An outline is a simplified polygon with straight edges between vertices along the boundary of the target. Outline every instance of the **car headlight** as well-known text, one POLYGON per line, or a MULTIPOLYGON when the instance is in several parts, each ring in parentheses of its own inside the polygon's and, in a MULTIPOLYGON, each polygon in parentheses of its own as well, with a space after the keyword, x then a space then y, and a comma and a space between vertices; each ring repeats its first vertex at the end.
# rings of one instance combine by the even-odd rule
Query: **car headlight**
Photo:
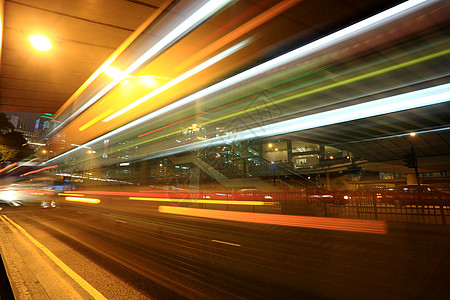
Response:
POLYGON ((18 199, 18 192, 16 191, 10 190, 6 190, 1 192, 0 193, 0 198, 7 201, 13 201, 18 199))

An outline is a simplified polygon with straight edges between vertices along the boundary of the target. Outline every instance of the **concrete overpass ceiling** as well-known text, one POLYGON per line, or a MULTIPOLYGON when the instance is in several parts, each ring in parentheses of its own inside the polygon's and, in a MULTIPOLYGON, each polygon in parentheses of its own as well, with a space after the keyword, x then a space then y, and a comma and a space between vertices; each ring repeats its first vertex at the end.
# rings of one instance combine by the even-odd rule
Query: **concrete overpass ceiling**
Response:
MULTIPOLYGON (((55 113, 129 35, 162 6, 171 1, 133 0, 64 1, 6 0, 5 5, 5 19, 1 66, 0 91, 0 111, 44 112, 55 113), (37 31, 48 32, 54 43, 54 49, 47 53, 37 53, 28 46, 28 35, 37 31)), ((303 92, 301 84, 309 80, 318 91, 294 100, 296 109, 292 109, 293 102, 282 102, 273 108, 281 114, 271 116, 264 124, 290 119, 384 98, 449 83, 448 54, 442 54, 449 49, 450 20, 445 12, 449 10, 450 2, 422 18, 418 14, 423 29, 417 30, 412 25, 402 29, 400 34, 394 30, 382 41, 354 41, 359 48, 342 59, 327 58, 327 67, 316 69, 309 78, 297 78, 298 74, 287 77, 284 85, 276 86, 272 90, 300 86, 296 93, 303 92), (372 73, 377 75, 365 80, 372 73)), ((366 159, 379 162, 398 161, 413 147, 419 157, 443 157, 450 152, 449 139, 450 104, 440 104, 297 132, 285 136, 348 150, 366 159), (410 132, 417 132, 415 137, 408 136, 410 132)), ((268 23, 261 25, 251 36, 257 40, 242 69, 253 66, 322 37, 404 1, 372 0, 303 0, 268 23)), ((156 65, 162 65, 171 59, 174 48, 189 48, 206 33, 229 29, 224 24, 236 13, 251 8, 266 5, 262 11, 281 2, 273 0, 260 1, 252 0, 236 1, 222 13, 191 33, 158 58, 162 58, 156 65)), ((78 128, 103 110, 99 100, 98 107, 71 123, 67 132, 78 132, 78 128)), ((79 145, 122 124, 113 124, 111 128, 104 126, 92 127, 85 131, 79 145)), ((69 115, 84 103, 84 99, 76 99, 65 112, 69 115)), ((256 118, 249 114, 238 119, 246 127, 256 118)), ((132 116, 137 118, 148 113, 145 108, 132 116)), ((225 78, 238 69, 219 75, 225 78)), ((151 68, 150 63, 137 72, 151 68)), ((131 120, 123 119, 123 125, 131 120)))
POLYGON ((38 0, 6 0, 5 7, 3 41, 1 63, 0 94, 0 111, 36 112, 41 113, 47 112, 54 113, 140 24, 155 12, 164 1, 160 0, 131 1, 115 0, 99 0, 95 1, 79 0, 75 1, 59 0, 46 1, 38 0), (48 36, 53 44, 53 48, 47 52, 39 52, 33 49, 28 41, 29 35, 38 33, 48 36))
POLYGON ((294 134, 287 135, 286 138, 295 138, 315 143, 324 144, 348 151, 369 161, 402 163, 401 159, 406 154, 410 152, 412 147, 419 158, 430 157, 442 157, 442 166, 450 167, 448 156, 450 152, 450 130, 448 125, 450 118, 450 104, 444 103, 401 112, 383 115, 366 119, 354 121, 307 130, 294 134), (417 133, 411 137, 412 132, 417 133))

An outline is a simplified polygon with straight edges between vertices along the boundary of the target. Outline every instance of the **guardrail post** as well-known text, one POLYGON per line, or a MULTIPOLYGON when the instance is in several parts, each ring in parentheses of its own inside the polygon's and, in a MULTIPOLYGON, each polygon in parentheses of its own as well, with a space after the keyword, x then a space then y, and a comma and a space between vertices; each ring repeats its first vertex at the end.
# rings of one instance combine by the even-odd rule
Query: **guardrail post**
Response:
MULTIPOLYGON (((360 213, 359 206, 360 208, 360 203, 362 196, 360 196, 356 202, 356 208, 357 218, 360 219, 360 213)), ((359 194, 362 195, 362 193, 359 194)))
POLYGON ((377 200, 376 195, 374 198, 372 194, 373 200, 374 214, 375 220, 378 220, 377 205, 377 200))
POLYGON ((443 225, 447 225, 445 213, 443 206, 442 201, 441 202, 439 205, 441 217, 442 223, 443 225))

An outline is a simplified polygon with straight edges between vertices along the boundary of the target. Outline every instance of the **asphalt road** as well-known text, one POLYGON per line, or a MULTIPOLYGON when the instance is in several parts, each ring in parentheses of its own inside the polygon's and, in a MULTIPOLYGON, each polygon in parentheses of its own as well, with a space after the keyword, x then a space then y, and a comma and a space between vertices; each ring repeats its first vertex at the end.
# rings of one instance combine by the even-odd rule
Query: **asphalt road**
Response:
POLYGON ((43 209, 32 207, 4 207, 0 213, 18 224, 108 299, 175 299, 179 298, 204 299, 423 299, 443 299, 449 296, 447 283, 450 273, 450 230, 446 227, 433 225, 389 224, 387 234, 374 234, 329 230, 313 229, 162 214, 155 207, 121 202, 114 206, 103 207, 90 204, 66 204, 56 209, 43 209))

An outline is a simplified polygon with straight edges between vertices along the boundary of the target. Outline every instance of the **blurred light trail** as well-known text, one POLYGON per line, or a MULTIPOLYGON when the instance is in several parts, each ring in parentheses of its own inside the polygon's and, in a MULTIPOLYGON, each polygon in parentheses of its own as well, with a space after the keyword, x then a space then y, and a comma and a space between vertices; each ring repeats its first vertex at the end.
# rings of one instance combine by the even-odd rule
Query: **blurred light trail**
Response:
POLYGON ((55 166, 50 166, 42 168, 37 170, 31 171, 21 175, 19 176, 21 177, 31 174, 39 172, 46 170, 51 169, 58 167, 58 165, 53 165, 55 166))
POLYGON ((11 164, 1 169, 0 168, 0 173, 1 173, 8 169, 17 165, 17 162, 15 162, 11 164))
MULTIPOLYGON (((91 83, 101 75, 104 71, 107 68, 136 40, 159 16, 165 12, 168 6, 172 4, 172 1, 165 1, 160 6, 154 13, 119 46, 113 53, 83 84, 62 106, 58 111, 55 116, 55 118, 63 112, 69 105, 73 103, 75 99, 83 93, 91 83)), ((51 134, 60 128, 61 124, 60 124, 49 133, 51 134)), ((64 119, 64 123, 70 120, 69 118, 64 119)))
POLYGON ((240 247, 241 245, 239 244, 227 242, 218 240, 210 240, 213 242, 224 244, 232 246, 240 247))
POLYGON ((58 195, 96 195, 119 196, 127 197, 131 200, 162 202, 173 202, 196 203, 222 204, 241 205, 274 205, 276 202, 268 201, 259 201, 266 193, 247 195, 239 193, 231 192, 218 193, 217 191, 204 191, 200 192, 194 191, 171 191, 159 190, 134 192, 120 191, 105 191, 74 190, 65 192, 58 195), (247 199, 245 200, 239 200, 241 199, 247 199))
MULTIPOLYGON (((195 119, 202 116, 207 114, 213 112, 241 103, 249 100, 249 98, 245 98, 240 100, 209 110, 192 116, 164 126, 162 127, 157 128, 148 132, 138 135, 138 138, 140 138, 153 133, 172 126, 188 121, 192 119, 195 119)), ((175 134, 179 131, 176 131, 171 134, 167 134, 163 136, 165 137, 169 135, 175 134)))
POLYGON ((46 144, 45 143, 31 142, 28 141, 26 144, 34 145, 41 146, 46 146, 46 144))
MULTIPOLYGON (((130 129, 143 123, 188 104, 201 98, 229 87, 234 84, 244 84, 244 81, 255 76, 260 76, 265 73, 310 54, 318 51, 327 47, 331 47, 335 44, 347 39, 355 38, 356 36, 364 34, 386 23, 392 22, 400 16, 404 16, 411 13, 434 1, 420 0, 415 0, 402 3, 394 7, 369 18, 324 37, 309 44, 303 46, 269 61, 238 74, 209 87, 168 105, 149 114, 84 144, 85 147, 130 129)), ((78 149, 72 149, 43 163, 45 164, 60 158, 77 150, 78 149)))
MULTIPOLYGON (((404 133, 393 135, 371 138, 359 140, 354 140, 346 143, 349 144, 358 143, 372 141, 377 140, 390 139, 398 137, 411 136, 411 132, 408 132, 404 133)), ((442 128, 438 128, 416 131, 414 132, 416 135, 421 134, 437 132, 450 130, 450 127, 444 127, 442 128)), ((330 147, 336 146, 338 144, 329 144, 330 147)))
POLYGON ((219 145, 227 142, 238 141, 260 137, 267 137, 282 134, 295 132, 313 128, 377 116, 421 107, 450 101, 450 84, 445 84, 439 86, 402 94, 373 101, 354 105, 332 110, 283 121, 238 132, 223 136, 216 137, 186 145, 178 146, 151 156, 147 158, 157 157, 161 155, 169 155, 185 151, 188 151, 208 146, 209 147, 219 145))
POLYGON ((320 229, 346 231, 380 234, 387 234, 387 229, 386 222, 377 220, 368 220, 346 219, 318 217, 287 215, 241 212, 191 208, 164 206, 160 206, 158 210, 161 213, 172 214, 196 217, 216 219, 233 221, 259 223, 264 224, 287 226, 320 229))
POLYGON ((351 83, 396 70, 415 64, 450 54, 450 49, 440 52, 399 64, 386 68, 368 73, 344 80, 328 85, 324 86, 284 98, 267 103, 257 106, 225 116, 224 117, 212 120, 202 123, 202 125, 206 125, 212 123, 229 118, 233 117, 263 108, 281 103, 292 100, 297 100, 298 98, 324 91, 333 88, 350 84, 351 83))
POLYGON ((79 128, 79 131, 83 131, 91 126, 102 119, 103 118, 112 112, 112 109, 109 109, 100 114, 96 117, 91 120, 79 128))
POLYGON ((68 196, 77 197, 81 197, 85 196, 83 194, 79 194, 65 193, 58 193, 59 196, 68 196))
POLYGON ((207 56, 233 41, 268 21, 289 9, 303 0, 284 0, 276 5, 247 22, 224 36, 196 53, 180 65, 177 69, 182 69, 202 58, 207 56))
POLYGON ((122 74, 122 72, 119 68, 110 66, 104 70, 104 73, 110 77, 112 79, 114 79, 121 78, 122 74))
MULTIPOLYGON (((258 127, 220 137, 208 139, 206 143, 211 146, 234 140, 235 141, 251 138, 260 137, 267 137, 272 135, 288 133, 355 120, 421 107, 450 101, 449 95, 450 87, 450 83, 439 86, 417 91, 354 105, 297 118, 268 125, 258 127)), ((257 106, 218 118, 203 123, 202 125, 207 125, 222 120, 233 117, 237 117, 243 113, 252 111, 263 107, 257 106)), ((177 133, 173 132, 164 135, 160 135, 151 139, 144 140, 146 143, 161 139, 177 133)), ((264 103, 264 107, 270 106, 275 102, 280 103, 286 101, 287 97, 270 103, 264 103)), ((193 149, 204 146, 205 142, 196 142, 193 149)), ((296 98, 300 95, 295 95, 287 98, 296 98)), ((190 149, 190 146, 186 146, 185 150, 190 149)), ((304 93, 309 93, 312 91, 308 91, 304 93)))
POLYGON ((148 94, 115 113, 103 120, 103 122, 107 122, 119 116, 143 103, 161 93, 192 76, 216 63, 234 53, 239 50, 246 45, 249 41, 249 39, 241 42, 206 61, 188 71, 160 87, 154 90, 148 94))
POLYGON ((261 0, 255 5, 251 5, 247 10, 235 17, 229 20, 221 26, 217 28, 217 29, 206 36, 200 39, 194 43, 190 47, 186 49, 186 53, 192 53, 198 51, 206 45, 211 44, 216 37, 224 36, 228 32, 234 27, 241 23, 249 19, 256 13, 274 1, 275 0, 261 0))
POLYGON ((130 185, 133 183, 125 181, 121 180, 117 180, 108 178, 104 178, 90 177, 79 175, 72 174, 68 173, 58 173, 54 175, 61 176, 65 176, 69 177, 87 179, 97 181, 110 182, 114 182, 126 184, 130 185))
POLYGON ((34 158, 25 162, 19 164, 15 167, 7 172, 8 173, 16 169, 26 165, 31 162, 39 158, 37 157, 34 158))
MULTIPOLYGON (((386 114, 442 103, 450 101, 450 83, 438 86, 393 96, 382 99, 336 109, 302 117, 264 126, 253 130, 255 131, 254 137, 259 136, 265 136, 292 132, 350 121, 386 114)), ((239 133, 241 137, 249 135, 249 130, 239 133)))
POLYGON ((70 197, 65 197, 65 200, 68 201, 76 202, 89 203, 96 204, 100 203, 100 200, 95 198, 76 197, 74 197, 68 196, 70 197))
POLYGON ((170 202, 191 203, 195 203, 214 204, 218 204, 241 205, 259 205, 257 206, 266 205, 272 205, 276 204, 274 202, 252 201, 230 200, 215 200, 193 199, 187 199, 165 198, 159 198, 135 197, 131 197, 128 199, 133 200, 153 201, 156 202, 170 202))
POLYGON ((415 1, 408 1, 355 24, 308 44, 294 50, 269 61, 238 74, 214 85, 191 95, 164 107, 136 121, 142 120, 143 122, 163 114, 190 103, 198 99, 220 91, 235 84, 243 84, 245 80, 262 74, 310 54, 343 41, 365 33, 396 19, 398 14, 402 14, 411 13, 418 9, 425 0, 419 0, 415 1))
MULTIPOLYGON (((205 21, 225 6, 229 4, 233 0, 210 0, 187 18, 149 49, 141 56, 137 59, 124 71, 120 77, 115 79, 94 96, 57 126, 52 132, 85 110, 96 102, 129 75, 145 63, 160 54, 164 49, 183 37, 186 34, 205 21)), ((103 71, 111 65, 104 64, 103 71)))

